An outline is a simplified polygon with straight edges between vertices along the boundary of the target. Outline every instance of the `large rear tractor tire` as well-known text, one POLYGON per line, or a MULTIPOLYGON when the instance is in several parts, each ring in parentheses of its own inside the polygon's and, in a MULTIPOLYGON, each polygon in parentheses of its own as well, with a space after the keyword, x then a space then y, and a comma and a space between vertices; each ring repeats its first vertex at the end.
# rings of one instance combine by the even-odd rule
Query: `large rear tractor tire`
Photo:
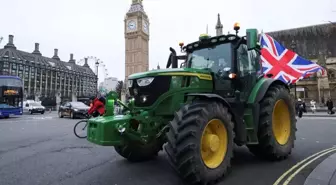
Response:
POLYGON ((201 183, 205 184, 209 183, 213 183, 219 180, 226 175, 231 165, 231 159, 233 156, 233 140, 234 136, 233 129, 233 123, 231 120, 231 115, 228 111, 228 108, 217 102, 209 100, 198 100, 181 108, 175 115, 174 119, 169 124, 169 130, 167 133, 167 143, 164 147, 170 163, 184 181, 189 184, 197 184, 201 183))
POLYGON ((158 139, 159 140, 155 140, 150 143, 146 145, 144 145, 140 143, 129 143, 122 146, 114 146, 115 150, 118 154, 126 159, 131 162, 141 162, 151 160, 155 158, 158 154, 158 152, 163 149, 162 148, 163 143, 162 141, 158 139))
POLYGON ((249 149, 254 155, 271 160, 281 160, 287 158, 291 153, 296 137, 296 124, 295 111, 290 95, 289 90, 285 87, 280 85, 276 85, 270 87, 261 102, 260 120, 259 124, 258 135, 259 145, 252 145, 248 146, 249 149))

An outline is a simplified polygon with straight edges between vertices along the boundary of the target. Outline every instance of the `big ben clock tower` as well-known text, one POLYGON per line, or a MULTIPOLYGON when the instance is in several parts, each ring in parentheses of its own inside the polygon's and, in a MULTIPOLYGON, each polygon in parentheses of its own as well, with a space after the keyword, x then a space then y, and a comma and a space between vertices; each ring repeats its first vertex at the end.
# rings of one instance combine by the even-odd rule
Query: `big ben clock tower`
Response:
POLYGON ((131 6, 129 10, 126 14, 124 22, 125 22, 125 33, 124 31, 125 39, 125 84, 127 87, 127 82, 128 76, 134 73, 148 71, 149 69, 149 56, 148 52, 149 48, 149 22, 148 17, 145 12, 143 7, 142 0, 132 0, 131 6))

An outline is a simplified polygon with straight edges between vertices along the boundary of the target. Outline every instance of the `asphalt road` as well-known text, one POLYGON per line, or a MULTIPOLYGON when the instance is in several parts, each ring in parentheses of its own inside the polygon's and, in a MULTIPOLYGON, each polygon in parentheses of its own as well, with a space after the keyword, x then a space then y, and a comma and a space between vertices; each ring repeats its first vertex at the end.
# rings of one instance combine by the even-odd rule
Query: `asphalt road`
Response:
MULTIPOLYGON (((134 164, 129 163, 115 153, 113 147, 100 147, 89 143, 84 139, 79 139, 74 136, 72 131, 74 124, 79 120, 73 120, 66 118, 59 119, 55 113, 47 113, 43 115, 25 115, 18 118, 0 119, 0 185, 56 185, 60 184, 69 185, 163 185, 177 185, 182 184, 166 162, 165 154, 161 153, 157 159, 149 162, 134 164)), ((291 157, 284 161, 280 162, 270 162, 259 160, 249 153, 244 147, 236 148, 232 171, 225 179, 218 184, 223 185, 271 185, 287 170, 297 163, 310 155, 332 146, 336 145, 336 118, 302 118, 298 123, 297 141, 291 157)), ((289 184, 297 185, 301 185, 312 170, 323 158, 322 158, 304 168, 289 184)))

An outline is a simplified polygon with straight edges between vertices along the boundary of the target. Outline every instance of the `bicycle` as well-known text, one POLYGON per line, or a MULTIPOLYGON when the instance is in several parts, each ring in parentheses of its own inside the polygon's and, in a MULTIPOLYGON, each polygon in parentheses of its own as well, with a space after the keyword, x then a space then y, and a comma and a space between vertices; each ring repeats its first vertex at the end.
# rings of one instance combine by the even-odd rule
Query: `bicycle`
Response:
POLYGON ((88 115, 86 115, 87 119, 82 120, 76 123, 74 127, 73 131, 76 137, 80 138, 81 139, 87 138, 87 133, 86 129, 88 121, 88 119, 91 117, 88 115), (76 131, 78 126, 80 128, 82 129, 80 130, 85 133, 82 134, 77 134, 80 133, 76 131), (81 126, 78 125, 83 125, 81 124, 85 123, 85 125, 81 128, 81 126), (80 136, 84 134, 85 134, 84 136, 80 136))

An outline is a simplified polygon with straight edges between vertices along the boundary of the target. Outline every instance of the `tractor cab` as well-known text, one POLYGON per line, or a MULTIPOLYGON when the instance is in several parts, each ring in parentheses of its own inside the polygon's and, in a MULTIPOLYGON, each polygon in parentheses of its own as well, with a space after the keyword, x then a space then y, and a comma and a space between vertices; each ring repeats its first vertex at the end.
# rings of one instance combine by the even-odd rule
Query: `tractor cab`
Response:
POLYGON ((213 87, 214 93, 226 98, 233 98, 235 102, 238 100, 245 103, 249 95, 257 80, 262 77, 259 47, 257 44, 257 29, 247 29, 247 35, 242 37, 237 35, 240 28, 238 22, 233 26, 237 34, 219 35, 221 36, 211 37, 206 34, 201 34, 198 41, 189 44, 184 46, 183 42, 179 44, 181 48, 181 52, 186 53, 186 55, 176 56, 176 52, 170 47, 171 53, 167 65, 167 69, 171 64, 173 69, 178 67, 178 60, 185 60, 181 63, 180 68, 192 68, 209 70, 213 77, 214 89, 213 87))

